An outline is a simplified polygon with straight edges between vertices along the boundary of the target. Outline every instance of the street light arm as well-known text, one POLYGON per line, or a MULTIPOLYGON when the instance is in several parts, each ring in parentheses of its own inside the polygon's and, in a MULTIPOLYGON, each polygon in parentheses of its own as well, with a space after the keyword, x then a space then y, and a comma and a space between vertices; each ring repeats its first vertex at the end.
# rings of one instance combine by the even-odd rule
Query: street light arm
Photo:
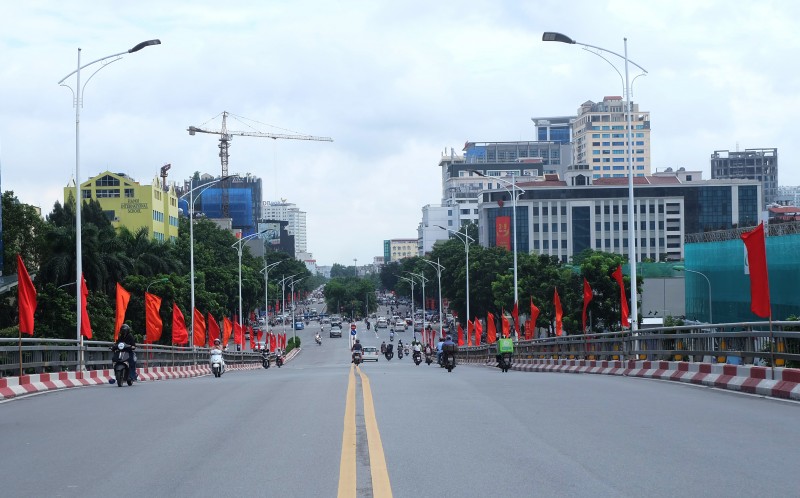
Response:
POLYGON ((461 232, 450 229, 440 225, 434 225, 434 226, 452 233, 458 237, 463 241, 464 241, 464 239, 460 237, 465 237, 470 241, 474 243, 474 238, 465 233, 461 233, 461 232))
MULTIPOLYGON (((199 189, 203 189, 203 191, 217 184, 230 178, 236 177, 236 175, 229 175, 222 177, 211 182, 206 183, 197 186, 191 189, 179 197, 180 200, 187 196, 191 194, 195 191, 199 189)), ((201 196, 202 191, 196 196, 195 200, 201 196)))
POLYGON ((508 188, 502 187, 505 190, 511 195, 516 197, 516 194, 511 192, 518 190, 520 194, 524 193, 524 189, 518 186, 517 186, 515 182, 511 182, 503 178, 489 175, 487 175, 477 170, 469 170, 472 172, 484 178, 496 180, 510 186, 513 190, 509 192, 508 188))
POLYGON ((543 32, 542 41, 549 42, 558 42, 570 44, 575 44, 612 54, 636 66, 646 74, 648 71, 641 66, 625 56, 610 50, 600 47, 580 42, 578 42, 563 34, 555 32, 543 32))
POLYGON ((100 62, 111 58, 118 57, 122 56, 126 54, 135 52, 140 50, 148 46, 153 45, 157 45, 161 43, 160 40, 154 39, 156 40, 149 40, 138 44, 129 50, 114 54, 103 57, 88 63, 71 72, 61 79, 58 83, 60 85, 68 78, 79 71, 98 62, 100 62))

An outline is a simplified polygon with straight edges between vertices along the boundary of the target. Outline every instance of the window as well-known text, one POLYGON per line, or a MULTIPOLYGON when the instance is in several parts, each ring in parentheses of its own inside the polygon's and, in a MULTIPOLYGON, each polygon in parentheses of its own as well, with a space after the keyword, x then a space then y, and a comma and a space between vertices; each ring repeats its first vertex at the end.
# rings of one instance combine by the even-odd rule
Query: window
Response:
POLYGON ((622 149, 616 149, 612 151, 613 154, 620 155, 625 153, 626 152, 622 149))
POLYGON ((613 222, 613 228, 615 231, 619 231, 620 227, 620 223, 618 222, 613 222))
MULTIPOLYGON (((594 163, 598 163, 600 162, 600 158, 593 158, 592 162, 594 163)), ((593 168, 596 169, 600 169, 597 167, 593 168)))
POLYGON ((100 199, 101 198, 120 198, 120 193, 119 189, 101 189, 97 188, 96 191, 96 198, 100 199))
POLYGON ((82 198, 85 199, 91 199, 91 191, 87 189, 82 189, 81 192, 82 198))
POLYGON ((549 250, 549 241, 547 240, 543 240, 542 243, 542 249, 547 250, 549 250))
POLYGON ((546 223, 544 223, 540 226, 542 226, 542 231, 545 233, 549 232, 548 231, 549 225, 546 223))
POLYGON ((595 222, 595 230, 597 231, 601 231, 601 222, 595 222))
POLYGON ((625 144, 625 142, 616 141, 618 142, 613 142, 612 146, 624 146, 625 144))
POLYGON ((611 229, 611 223, 609 222, 604 222, 604 230, 606 231, 610 231, 611 229))
POLYGON ((607 141, 603 141, 605 142, 602 142, 602 146, 606 146, 606 147, 611 145, 611 142, 607 141))
POLYGON ((542 207, 542 215, 544 216, 548 216, 548 207, 546 206, 544 207, 542 207))
POLYGON ((566 216, 566 206, 561 206, 560 210, 560 214, 563 216, 566 216))
POLYGON ((534 233, 538 233, 539 231, 539 226, 541 226, 537 223, 536 223, 534 224, 533 225, 533 231, 534 233))
POLYGON ((537 206, 533 206, 532 208, 532 212, 533 216, 538 216, 539 214, 539 207, 537 206))
POLYGON ((119 186, 120 184, 119 179, 109 175, 106 175, 97 179, 95 182, 95 186, 99 187, 114 186, 119 186))

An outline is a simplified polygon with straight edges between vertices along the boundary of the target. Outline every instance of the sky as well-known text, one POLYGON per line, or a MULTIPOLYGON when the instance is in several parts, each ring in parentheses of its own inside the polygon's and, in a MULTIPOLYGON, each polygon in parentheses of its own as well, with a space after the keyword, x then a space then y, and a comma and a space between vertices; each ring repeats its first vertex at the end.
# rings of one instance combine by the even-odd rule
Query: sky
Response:
MULTIPOLYGON (((150 184, 162 165, 170 163, 169 180, 182 181, 196 172, 220 174, 217 135, 188 135, 188 125, 219 129, 223 110, 245 119, 228 121, 228 130, 329 136, 333 142, 233 137, 228 171, 262 178, 264 200, 293 202, 307 214, 308 249, 320 265, 366 263, 383 254, 384 239, 416 237, 422 206, 441 204, 440 158, 453 147, 458 154, 466 141, 508 141, 536 139, 531 117, 574 115, 582 102, 623 94, 624 82, 607 62, 575 45, 541 42, 543 31, 559 31, 578 41, 622 54, 627 37, 629 58, 649 72, 633 83, 632 100, 651 113, 651 168, 686 167, 710 179, 709 158, 715 150, 778 147, 780 186, 800 185, 799 146, 793 114, 800 105, 800 74, 796 63, 800 49, 800 2, 789 0, 570 0, 407 0, 331 1, 303 0, 155 1, 117 2, 34 0, 0 2, 0 161, 3 191, 12 190, 20 200, 49 212, 75 174, 75 112, 70 91, 56 83, 76 68, 79 46, 82 64, 129 49, 139 42, 157 37, 163 43, 129 55, 98 72, 85 86, 80 125, 80 181, 107 170, 126 173, 142 184, 150 184)), ((610 58, 622 72, 623 59, 610 58)))

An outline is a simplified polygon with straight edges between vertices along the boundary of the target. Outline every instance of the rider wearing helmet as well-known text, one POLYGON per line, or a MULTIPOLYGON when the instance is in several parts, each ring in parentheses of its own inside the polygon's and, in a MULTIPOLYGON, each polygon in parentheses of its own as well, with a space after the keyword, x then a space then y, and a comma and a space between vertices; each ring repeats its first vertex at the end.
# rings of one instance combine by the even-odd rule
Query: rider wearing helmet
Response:
POLYGON ((137 380, 135 353, 133 351, 135 348, 135 339, 133 335, 131 327, 127 324, 123 324, 120 329, 119 340, 132 348, 132 349, 129 355, 129 380, 137 380))
POLYGON ((357 352, 362 355, 363 348, 361 344, 359 339, 356 339, 355 342, 352 347, 351 350, 353 354, 351 358, 351 362, 353 362, 353 358, 356 352, 357 352))

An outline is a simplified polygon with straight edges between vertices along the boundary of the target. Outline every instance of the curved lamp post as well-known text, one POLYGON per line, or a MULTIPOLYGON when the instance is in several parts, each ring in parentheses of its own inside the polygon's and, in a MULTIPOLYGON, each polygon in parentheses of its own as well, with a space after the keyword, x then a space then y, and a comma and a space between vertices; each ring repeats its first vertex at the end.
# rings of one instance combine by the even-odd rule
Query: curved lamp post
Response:
POLYGON ((466 319, 470 320, 470 298, 469 275, 469 241, 474 243, 474 239, 465 233, 462 233, 445 227, 440 225, 434 225, 439 228, 447 231, 455 235, 465 243, 465 251, 466 261, 465 265, 466 273, 466 319))
MULTIPOLYGON (((425 284, 428 280, 421 272, 419 274, 407 271, 406 273, 414 277, 419 278, 422 284, 422 307, 423 313, 422 326, 422 330, 426 330, 425 320, 426 316, 425 303, 425 284)), ((412 312, 412 322, 414 322, 414 315, 412 312)), ((412 292, 412 305, 413 303, 413 290, 412 292)), ((411 328, 415 331, 414 324, 411 328)), ((415 335, 416 339, 416 333, 415 335)))
POLYGON ((680 265, 672 266, 673 270, 687 272, 697 274, 701 276, 706 280, 708 288, 709 314, 709 323, 713 325, 712 304, 712 293, 710 279, 703 273, 699 271, 688 269, 680 265))
MULTIPOLYGON (((282 288, 282 313, 285 313, 285 290, 286 282, 292 279, 300 273, 294 274, 288 277, 284 276, 279 283, 282 288)), ((285 336, 285 317, 283 317, 282 320, 283 328, 283 332, 285 336)), ((292 327, 294 328, 294 323, 292 323, 292 327)), ((293 312, 292 315, 293 318, 293 312)))
POLYGON ((444 268, 439 262, 439 258, 437 258, 437 262, 433 262, 425 259, 422 259, 423 262, 427 263, 432 266, 436 269, 438 282, 439 315, 440 333, 441 338, 443 334, 442 306, 441 283, 441 272, 444 268))
POLYGON ((513 268, 514 290, 514 302, 518 304, 518 275, 517 252, 517 225, 516 221, 517 211, 517 190, 520 195, 525 191, 516 185, 515 175, 512 171, 512 178, 511 182, 499 177, 490 176, 476 170, 470 170, 474 173, 482 177, 495 180, 509 186, 511 190, 505 187, 500 187, 508 192, 512 198, 513 220, 513 268))
POLYGON ((268 328, 269 316, 268 309, 269 311, 268 298, 268 277, 269 269, 281 263, 283 261, 278 261, 267 265, 266 262, 266 253, 264 259, 265 263, 265 267, 261 270, 265 275, 265 328, 268 328))
MULTIPOLYGON (((398 278, 406 281, 411 284, 411 306, 412 310, 411 311, 412 321, 413 323, 414 311, 414 289, 416 281, 413 279, 405 277, 398 275, 398 278)), ((412 331, 414 335, 414 340, 416 340, 416 331, 412 323, 412 331)), ((395 324, 392 325, 393 329, 396 324, 395 324)))
MULTIPOLYGON (((634 318, 631 322, 631 331, 634 332, 638 329, 637 276, 636 249, 636 230, 634 212, 634 189, 633 184, 634 168, 632 154, 633 133, 631 119, 630 86, 628 65, 633 64, 647 75, 647 71, 643 67, 628 59, 627 52, 627 38, 624 38, 624 54, 620 54, 610 50, 587 44, 578 42, 563 34, 554 32, 544 32, 541 41, 550 42, 557 42, 580 45, 585 48, 590 48, 616 56, 624 60, 625 68, 625 78, 626 116, 627 126, 626 135, 629 172, 628 173, 628 240, 628 244, 631 285, 631 313, 634 318)), ((609 62, 619 74, 618 70, 604 57, 592 52, 609 62)))
POLYGON ((81 48, 78 48, 77 69, 63 77, 57 84, 64 86, 72 90, 75 109, 75 134, 76 138, 75 155, 75 166, 76 240, 76 313, 77 321, 76 325, 77 337, 79 343, 81 359, 79 361, 79 370, 83 369, 82 362, 82 337, 81 333, 82 303, 81 287, 82 275, 82 256, 81 209, 82 203, 80 173, 80 109, 82 105, 85 86, 94 75, 109 64, 121 59, 123 55, 136 52, 148 46, 161 44, 160 40, 156 39, 141 42, 130 49, 126 51, 106 56, 83 65, 81 65, 81 48), (106 62, 87 78, 86 82, 81 87, 81 70, 96 63, 108 60, 113 58, 117 59, 106 62), (74 90, 63 82, 75 73, 76 81, 74 90))
MULTIPOLYGON (((188 195, 189 197, 189 214, 190 236, 190 271, 191 315, 191 327, 193 336, 195 328, 195 286, 194 263, 193 233, 194 211, 194 203, 208 188, 229 178, 231 175, 192 188, 186 193, 180 196, 181 199, 188 195), (193 192, 198 189, 202 189, 195 198, 193 192)), ((194 343, 192 339, 192 349, 194 349, 194 343)))
POLYGON ((238 323, 241 331, 242 329, 242 275, 241 277, 242 269, 242 263, 243 243, 248 240, 258 236, 266 232, 265 230, 261 232, 257 232, 241 238, 236 241, 231 247, 237 247, 238 255, 238 290, 239 310, 238 323))

